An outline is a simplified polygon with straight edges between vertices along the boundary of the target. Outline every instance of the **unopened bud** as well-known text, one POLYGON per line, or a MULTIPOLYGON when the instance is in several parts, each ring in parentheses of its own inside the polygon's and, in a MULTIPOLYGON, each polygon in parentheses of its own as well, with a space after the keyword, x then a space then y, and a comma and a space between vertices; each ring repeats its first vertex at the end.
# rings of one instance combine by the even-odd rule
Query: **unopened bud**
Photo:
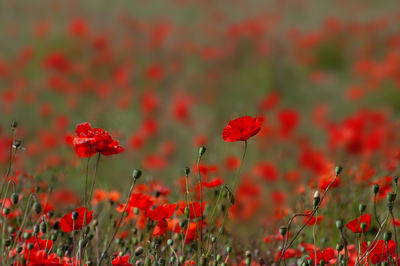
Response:
POLYGON ((287 231, 287 227, 285 226, 281 226, 279 229, 279 233, 283 236, 285 236, 287 231))
POLYGON ((341 173, 342 169, 342 167, 340 166, 336 166, 335 171, 336 176, 337 176, 341 173))
POLYGON ((134 169, 132 173, 132 176, 135 181, 139 179, 141 177, 142 173, 142 171, 138 169, 134 169))
POLYGON ((206 151, 206 147, 205 146, 201 146, 199 149, 199 155, 200 157, 203 156, 206 151))
POLYGON ((361 203, 360 205, 359 203, 359 208, 358 208, 360 213, 363 213, 365 211, 366 207, 366 205, 361 203))

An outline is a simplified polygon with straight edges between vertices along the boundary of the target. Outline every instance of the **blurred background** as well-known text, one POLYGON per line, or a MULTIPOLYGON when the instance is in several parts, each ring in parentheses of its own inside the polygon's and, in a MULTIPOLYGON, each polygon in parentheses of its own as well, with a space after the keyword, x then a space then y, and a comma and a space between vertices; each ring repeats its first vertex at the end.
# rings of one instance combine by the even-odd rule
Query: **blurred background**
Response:
POLYGON ((85 160, 78 158, 68 143, 78 123, 88 121, 94 127, 105 128, 126 149, 124 153, 101 159, 98 186, 108 189, 125 189, 132 168, 144 168, 148 180, 158 180, 171 189, 175 187, 184 167, 194 165, 199 145, 204 145, 208 148, 204 161, 208 178, 220 178, 229 183, 234 176, 243 148, 242 143, 227 143, 222 140, 222 131, 229 120, 246 115, 264 118, 263 131, 250 143, 243 174, 261 183, 265 190, 285 189, 288 177, 303 180, 320 173, 327 162, 344 163, 351 159, 341 156, 347 148, 355 156, 369 156, 386 144, 389 128, 382 126, 383 121, 396 121, 400 108, 400 7, 396 1, 301 0, 245 1, 240 0, 220 1, 161 0, 149 1, 18 1, 4 0, 0 8, 0 162, 5 164, 8 160, 9 122, 15 118, 19 123, 17 137, 23 141, 24 149, 17 158, 18 169, 35 178, 57 181, 57 186, 81 187, 85 160), (359 133, 370 141, 368 145, 350 142, 359 133))

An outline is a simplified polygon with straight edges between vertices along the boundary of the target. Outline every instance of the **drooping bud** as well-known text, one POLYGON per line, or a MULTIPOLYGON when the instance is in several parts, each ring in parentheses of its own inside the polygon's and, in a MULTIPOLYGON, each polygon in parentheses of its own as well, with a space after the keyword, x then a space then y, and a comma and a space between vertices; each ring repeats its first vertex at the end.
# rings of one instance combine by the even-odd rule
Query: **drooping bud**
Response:
POLYGON ((313 198, 313 207, 316 208, 320 202, 320 194, 318 190, 316 191, 315 192, 313 198))
POLYGON ((140 246, 141 247, 136 248, 136 249, 134 253, 135 256, 139 256, 143 254, 144 250, 144 248, 140 246))
POLYGON ((15 206, 19 201, 19 197, 17 193, 12 193, 11 196, 11 201, 15 206))

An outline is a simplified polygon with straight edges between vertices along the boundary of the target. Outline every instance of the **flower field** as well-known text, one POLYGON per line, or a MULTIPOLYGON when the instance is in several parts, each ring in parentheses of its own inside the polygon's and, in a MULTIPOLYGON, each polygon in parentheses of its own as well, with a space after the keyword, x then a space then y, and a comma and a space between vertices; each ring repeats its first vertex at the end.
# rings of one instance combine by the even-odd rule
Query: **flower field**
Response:
POLYGON ((396 1, 302 0, 243 1, 176 0, 94 1, 6 0, 0 4, 0 222, 0 265, 60 266, 91 265, 238 265, 297 266, 400 265, 400 207, 399 203, 400 119, 400 6, 396 1))

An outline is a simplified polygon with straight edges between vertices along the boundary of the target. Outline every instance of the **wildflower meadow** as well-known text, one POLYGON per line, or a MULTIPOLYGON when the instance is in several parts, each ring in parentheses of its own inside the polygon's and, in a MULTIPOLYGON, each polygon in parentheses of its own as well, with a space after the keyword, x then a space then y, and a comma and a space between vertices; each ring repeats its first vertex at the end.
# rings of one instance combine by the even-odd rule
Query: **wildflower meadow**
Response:
POLYGON ((0 5, 0 265, 8 266, 171 265, 337 266, 400 265, 400 205, 399 201, 400 151, 400 2, 387 0, 131 0, 69 0, 3 0, 0 5))

